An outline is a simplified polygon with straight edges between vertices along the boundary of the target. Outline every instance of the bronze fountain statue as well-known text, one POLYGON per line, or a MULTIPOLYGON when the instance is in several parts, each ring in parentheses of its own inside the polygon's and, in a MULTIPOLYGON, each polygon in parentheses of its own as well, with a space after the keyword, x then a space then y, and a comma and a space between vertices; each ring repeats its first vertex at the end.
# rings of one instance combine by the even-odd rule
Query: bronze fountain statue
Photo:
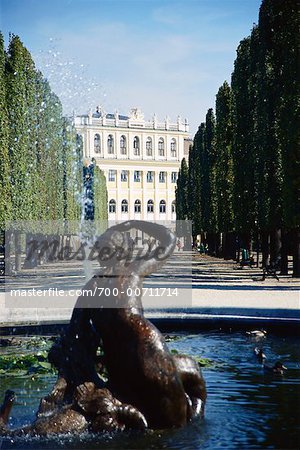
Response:
POLYGON ((171 354, 160 331, 144 316, 142 301, 143 278, 161 267, 174 250, 176 243, 176 236, 164 226, 142 221, 128 221, 111 227, 98 240, 98 260, 103 271, 89 280, 84 289, 94 291, 93 297, 82 295, 77 300, 68 328, 65 333, 51 349, 48 356, 49 360, 58 370, 58 379, 51 393, 41 400, 36 421, 30 426, 20 430, 10 431, 5 428, 14 397, 13 391, 8 391, 0 412, 0 429, 3 434, 42 434, 90 431, 137 429, 164 429, 183 426, 195 417, 203 417, 206 398, 206 387, 198 363, 189 356, 171 354), (132 229, 143 231, 157 243, 144 257, 133 256, 130 233, 132 229), (98 375, 104 367, 106 371, 108 382, 98 375), (97 355, 100 346, 104 356, 97 355), (104 295, 108 292, 116 295, 104 295))

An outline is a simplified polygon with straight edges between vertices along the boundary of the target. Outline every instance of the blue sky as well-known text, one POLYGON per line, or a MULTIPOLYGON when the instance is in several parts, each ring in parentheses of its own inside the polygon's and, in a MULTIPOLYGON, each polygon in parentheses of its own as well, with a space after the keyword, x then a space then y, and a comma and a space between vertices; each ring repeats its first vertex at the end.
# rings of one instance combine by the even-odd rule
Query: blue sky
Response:
POLYGON ((253 23, 257 23, 260 0, 65 0, 0 0, 0 26, 7 44, 9 31, 19 35, 25 46, 30 50, 38 66, 49 80, 54 91, 60 96, 66 113, 84 113, 91 107, 102 105, 106 111, 127 113, 131 107, 140 107, 149 119, 155 112, 162 121, 167 114, 174 122, 178 115, 189 120, 192 136, 205 116, 207 109, 214 106, 217 90, 226 78, 229 82, 238 42, 250 33, 253 23))

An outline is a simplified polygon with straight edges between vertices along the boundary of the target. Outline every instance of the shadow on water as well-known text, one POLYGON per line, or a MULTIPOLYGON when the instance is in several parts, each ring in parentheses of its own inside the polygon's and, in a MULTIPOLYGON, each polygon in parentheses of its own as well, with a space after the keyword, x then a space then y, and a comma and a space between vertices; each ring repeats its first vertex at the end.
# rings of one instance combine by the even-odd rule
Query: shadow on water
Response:
MULTIPOLYGON (((177 338, 168 342, 169 347, 174 350, 210 360, 212 363, 202 369, 207 383, 208 397, 205 420, 191 423, 183 429, 142 433, 136 432, 74 436, 58 436, 54 438, 33 438, 3 439, 1 449, 100 449, 176 449, 185 450, 198 449, 205 450, 228 449, 232 450, 248 449, 300 449, 300 367, 300 338, 270 335, 260 341, 249 338, 242 332, 229 333, 213 332, 203 332, 195 334, 178 333, 177 338), (262 345, 267 356, 269 364, 281 359, 288 368, 284 376, 266 374, 255 358, 253 350, 256 345, 262 345)), ((41 397, 47 393, 54 378, 42 378, 34 381, 26 379, 1 377, 0 382, 0 396, 10 387, 16 391, 18 400, 12 412, 10 426, 14 428, 30 423, 33 419, 41 397)))

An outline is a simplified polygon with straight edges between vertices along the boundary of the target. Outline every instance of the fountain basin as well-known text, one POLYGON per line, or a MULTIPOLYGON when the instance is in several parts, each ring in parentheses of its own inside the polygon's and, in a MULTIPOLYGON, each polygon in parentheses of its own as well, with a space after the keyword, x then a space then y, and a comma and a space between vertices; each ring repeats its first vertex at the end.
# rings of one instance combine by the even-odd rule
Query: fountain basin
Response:
MULTIPOLYGON (((267 337, 258 343, 245 335, 244 331, 229 332, 207 331, 168 333, 168 345, 171 350, 191 355, 206 364, 202 369, 207 385, 208 396, 205 420, 197 420, 182 429, 159 432, 148 431, 145 433, 133 432, 78 436, 61 436, 53 438, 31 438, 3 439, 1 449, 15 448, 24 449, 51 449, 62 448, 85 449, 147 449, 151 448, 190 449, 248 449, 279 448, 292 449, 299 448, 299 415, 298 408, 300 393, 300 369, 299 338, 268 333, 267 337), (270 363, 280 358, 288 369, 284 376, 276 376, 264 373, 253 352, 253 348, 258 345, 262 345, 270 363)), ((11 427, 21 427, 33 421, 40 398, 48 392, 55 380, 55 375, 43 374, 34 378, 28 377, 0 376, 0 396, 9 388, 15 390, 17 395, 17 403, 12 410, 11 427)), ((9 351, 17 353, 24 350, 24 346, 0 348, 0 356, 9 351)))

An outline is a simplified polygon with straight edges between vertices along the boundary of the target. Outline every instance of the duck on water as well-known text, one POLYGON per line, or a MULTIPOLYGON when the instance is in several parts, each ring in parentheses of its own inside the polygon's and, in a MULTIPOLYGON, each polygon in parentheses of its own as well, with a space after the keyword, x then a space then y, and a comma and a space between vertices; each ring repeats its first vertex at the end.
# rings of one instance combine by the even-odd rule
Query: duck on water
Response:
POLYGON ((260 330, 246 331, 246 334, 251 337, 258 338, 262 338, 266 337, 267 333, 268 332, 262 329, 260 330))
POLYGON ((262 348, 255 347, 254 349, 254 353, 256 356, 258 361, 262 364, 264 363, 265 359, 267 359, 266 355, 264 353, 262 348))
POLYGON ((278 361, 272 366, 264 364, 263 363, 263 368, 266 373, 271 373, 281 375, 283 375, 285 370, 287 370, 287 366, 286 368, 281 361, 278 361))

